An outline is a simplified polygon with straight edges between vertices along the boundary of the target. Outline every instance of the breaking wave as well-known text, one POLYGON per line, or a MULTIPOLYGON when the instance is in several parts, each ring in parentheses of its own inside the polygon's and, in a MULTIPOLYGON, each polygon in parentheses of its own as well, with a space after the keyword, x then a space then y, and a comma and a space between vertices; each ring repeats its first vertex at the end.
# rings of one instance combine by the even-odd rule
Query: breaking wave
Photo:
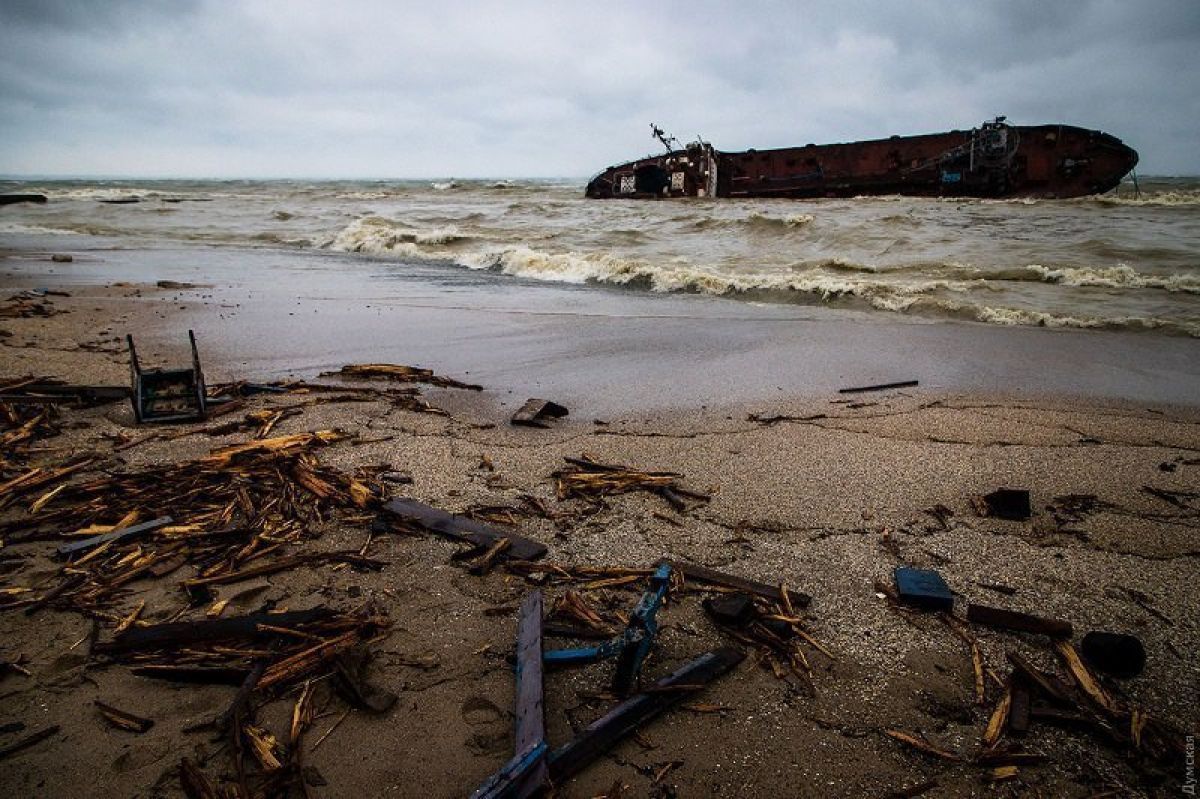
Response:
POLYGON ((691 227, 696 230, 743 228, 750 230, 767 231, 792 230, 802 228, 814 222, 815 218, 812 214, 800 213, 781 216, 773 216, 757 211, 751 211, 747 216, 736 218, 707 217, 696 220, 691 223, 691 227))
POLYGON ((1200 205, 1200 190, 1171 190, 1166 191, 1143 192, 1140 197, 1127 196, 1123 197, 1106 195, 1092 197, 1080 198, 1071 202, 1092 203, 1108 206, 1191 206, 1200 205))
POLYGON ((346 252, 355 252, 381 255, 392 253, 399 253, 419 257, 424 254, 415 247, 420 245, 443 246, 471 239, 470 235, 461 233, 457 228, 450 226, 429 230, 418 230, 392 220, 376 216, 367 216, 349 224, 330 240, 321 244, 323 248, 346 252))

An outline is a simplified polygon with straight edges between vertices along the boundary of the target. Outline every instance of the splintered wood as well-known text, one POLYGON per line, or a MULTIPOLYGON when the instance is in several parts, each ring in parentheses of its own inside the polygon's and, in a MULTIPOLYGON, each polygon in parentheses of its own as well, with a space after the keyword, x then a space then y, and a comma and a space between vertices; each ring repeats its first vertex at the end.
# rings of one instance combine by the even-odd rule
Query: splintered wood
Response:
POLYGON ((395 364, 350 364, 342 367, 339 371, 326 373, 322 376, 334 376, 358 379, 384 379, 398 382, 425 383, 430 385, 479 391, 483 388, 478 385, 465 383, 435 374, 430 370, 395 364))
MULTIPOLYGON (((186 562, 196 565, 196 574, 182 584, 190 589, 332 560, 374 569, 383 564, 346 553, 284 554, 281 549, 304 541, 311 527, 341 509, 361 509, 375 504, 383 494, 382 484, 373 476, 358 477, 322 466, 311 449, 347 438, 341 431, 326 430, 246 442, 219 449, 198 460, 127 472, 116 472, 52 489, 55 494, 44 503, 31 505, 31 518, 21 520, 13 540, 30 541, 58 535, 97 535, 98 546, 63 568, 63 579, 79 583, 54 594, 53 603, 94 612, 121 596, 123 586, 135 580, 167 574, 186 562), (139 531, 129 525, 139 519, 169 513, 171 523, 139 531), (110 535, 124 528, 138 535, 110 535)), ((85 463, 53 470, 54 474, 82 469, 85 463)))
POLYGON ((605 496, 636 491, 643 491, 658 494, 678 512, 688 508, 688 500, 702 502, 710 500, 710 495, 685 488, 678 483, 681 474, 670 472, 650 472, 640 471, 624 466, 603 463, 586 454, 578 458, 564 457, 569 466, 551 474, 556 480, 557 495, 560 500, 578 498, 595 503, 605 496))

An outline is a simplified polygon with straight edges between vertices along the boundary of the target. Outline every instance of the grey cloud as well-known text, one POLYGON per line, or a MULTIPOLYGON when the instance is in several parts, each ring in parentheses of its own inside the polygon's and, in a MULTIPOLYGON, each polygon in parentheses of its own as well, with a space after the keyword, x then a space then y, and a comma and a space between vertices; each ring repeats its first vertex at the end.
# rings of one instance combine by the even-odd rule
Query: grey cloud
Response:
POLYGON ((1106 129, 1140 149, 1143 172, 1200 173, 1195 133, 1200 123, 1200 90, 1191 76, 1200 38, 1200 8, 1193 2, 942 2, 744 3, 691 2, 586 4, 514 2, 348 3, 257 2, 10 2, 0 5, 0 173, 257 176, 581 175, 654 149, 646 124, 654 120, 685 140, 699 133, 723 148, 779 146, 966 127, 1002 112, 1018 123, 1064 122, 1106 129))

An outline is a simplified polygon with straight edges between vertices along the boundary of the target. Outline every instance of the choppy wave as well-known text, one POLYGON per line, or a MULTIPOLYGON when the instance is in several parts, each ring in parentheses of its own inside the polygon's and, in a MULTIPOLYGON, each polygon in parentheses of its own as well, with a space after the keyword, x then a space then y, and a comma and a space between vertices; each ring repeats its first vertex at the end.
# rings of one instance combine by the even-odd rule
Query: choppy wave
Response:
POLYGON ((712 216, 695 220, 691 224, 692 229, 699 230, 742 228, 767 232, 802 228, 814 222, 814 214, 800 213, 778 216, 774 216, 758 211, 752 211, 744 217, 726 218, 712 216))
POLYGON ((597 203, 584 200, 578 181, 496 180, 331 181, 4 181, 3 191, 46 193, 48 204, 5 207, 0 213, 0 236, 96 236, 121 246, 158 246, 164 240, 209 246, 311 248, 362 254, 398 264, 439 264, 543 281, 617 286, 646 291, 708 294, 755 301, 835 305, 893 314, 973 320, 990 324, 1099 329, 1134 329, 1198 335, 1200 282, 1200 181, 1183 178, 1142 179, 1142 194, 1071 200, 869 197, 850 199, 597 203), (142 199, 137 205, 98 205, 99 200, 142 199))
POLYGON ((369 216, 357 220, 346 226, 331 240, 321 243, 324 248, 345 252, 354 252, 374 254, 402 253, 412 255, 420 255, 420 251, 404 245, 446 245, 467 240, 474 237, 461 233, 456 227, 450 226, 429 230, 414 229, 396 221, 377 216, 369 216))
POLYGON ((1191 206, 1200 205, 1200 190, 1177 190, 1171 191, 1144 192, 1139 196, 1125 196, 1105 195, 1093 197, 1079 198, 1078 202, 1089 202, 1101 205, 1112 206, 1191 206))
POLYGON ((1171 273, 1165 274, 1145 273, 1123 264, 1107 267, 1052 267, 1035 264, 1013 267, 994 267, 986 268, 949 262, 945 263, 920 263, 885 267, 848 261, 844 259, 832 259, 821 263, 820 267, 828 270, 853 273, 905 275, 909 274, 930 275, 962 281, 1009 282, 1035 282, 1080 287, 1100 287, 1118 289, 1159 289, 1167 291, 1200 294, 1200 274, 1171 273))

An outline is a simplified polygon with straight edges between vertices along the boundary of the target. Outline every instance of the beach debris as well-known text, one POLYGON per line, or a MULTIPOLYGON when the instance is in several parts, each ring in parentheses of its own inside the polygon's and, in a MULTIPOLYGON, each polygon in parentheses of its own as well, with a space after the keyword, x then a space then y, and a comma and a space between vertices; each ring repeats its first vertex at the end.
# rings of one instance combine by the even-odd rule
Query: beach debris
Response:
POLYGON ((753 598, 750 594, 740 592, 721 596, 714 598, 706 598, 702 603, 703 607, 717 623, 737 628, 745 628, 759 617, 753 598))
POLYGON ((30 734, 10 743, 0 746, 0 761, 23 750, 33 746, 49 738, 58 733, 61 729, 59 725, 52 725, 30 734))
POLYGON ((72 255, 55 253, 51 255, 51 261, 55 263, 71 263, 74 259, 72 255))
POLYGON ((539 542, 510 532, 501 531, 489 525, 465 516, 452 514, 412 499, 398 498, 385 503, 381 509, 388 515, 385 522, 428 531, 456 541, 469 543, 477 549, 479 554, 486 554, 504 539, 508 543, 493 553, 490 559, 498 557, 523 561, 537 560, 545 555, 547 547, 539 542))
POLYGON ((394 364, 372 363, 374 364, 352 364, 346 365, 336 372, 326 372, 321 375, 357 379, 384 379, 397 382, 422 383, 442 387, 481 391, 483 386, 470 384, 435 374, 432 370, 394 364))
POLYGON ((984 581, 976 581, 977 585, 987 590, 1002 594, 1006 596, 1014 596, 1018 591, 1018 589, 1004 584, 984 581))
POLYGON ((587 727, 570 742, 554 750, 549 756, 549 777, 553 784, 560 785, 578 773, 639 727, 681 701, 693 695, 739 664, 745 657, 741 650, 731 647, 723 647, 705 653, 658 681, 650 688, 626 699, 587 727))
POLYGON ((115 658, 133 652, 148 649, 163 649, 180 648, 208 642, 237 638, 255 639, 272 637, 281 628, 296 629, 328 620, 336 614, 325 608, 279 613, 255 613, 242 616, 196 621, 172 622, 142 627, 131 627, 108 642, 98 642, 95 648, 97 654, 115 658))
POLYGON ((599 503, 604 496, 639 491, 654 493, 666 500, 677 512, 689 508, 688 500, 706 502, 711 499, 710 495, 682 487, 678 480, 682 475, 671 472, 647 472, 635 470, 625 466, 603 463, 585 453, 578 458, 564 457, 569 466, 551 474, 556 480, 556 491, 559 499, 579 498, 592 503, 599 503))
POLYGON ((600 645, 548 651, 544 652, 544 663, 552 665, 570 665, 596 662, 613 657, 617 659, 611 690, 618 696, 627 696, 640 675, 642 666, 657 635, 658 625, 656 616, 670 586, 671 570, 669 565, 664 563, 658 566, 650 579, 649 586, 630 615, 625 630, 618 636, 600 645))
POLYGON ((511 760, 472 794, 472 799, 497 799, 501 797, 523 797, 532 795, 547 782, 548 775, 547 762, 548 746, 545 735, 545 717, 543 671, 543 600, 541 592, 534 590, 527 595, 520 608, 516 643, 515 738, 515 754, 511 760))
POLYGON ((692 581, 731 590, 750 593, 774 602, 782 602, 787 605, 803 608, 809 607, 813 598, 805 593, 789 588, 784 584, 772 585, 690 563, 673 560, 667 560, 673 571, 692 581))
POLYGON ((103 719, 113 727, 127 731, 138 733, 144 733, 154 726, 154 720, 140 717, 114 707, 98 700, 94 700, 94 705, 103 719))
POLYGON ((1081 654, 1088 664, 1097 669, 1118 678, 1130 678, 1138 676, 1146 665, 1146 654, 1144 646, 1138 638, 1132 635, 1105 631, 1093 631, 1086 634, 1080 644, 1081 654))
POLYGON ((46 293, 30 290, 25 290, 9 297, 0 307, 0 318, 24 318, 47 317, 53 316, 64 312, 45 300, 46 293))
POLYGON ((162 279, 155 282, 157 288, 172 290, 184 290, 198 288, 197 284, 186 282, 162 279))
POLYGON ((920 382, 916 380, 906 380, 894 382, 839 389, 839 393, 844 394, 872 392, 911 387, 917 386, 920 382))
POLYGON ((905 731, 893 729, 886 729, 883 734, 925 754, 937 758, 950 761, 961 761, 965 759, 963 756, 931 743, 923 737, 905 731))
POLYGON ((764 415, 757 413, 751 413, 747 415, 746 420, 750 422, 754 422, 762 426, 767 427, 786 422, 810 422, 828 418, 828 414, 820 413, 804 416, 782 415, 764 415))
POLYGON ((132 397, 134 414, 137 422, 170 422, 202 420, 205 416, 207 395, 193 330, 188 330, 193 365, 189 368, 166 368, 143 370, 139 362, 132 334, 126 336, 129 353, 132 382, 132 397))
POLYGON ((1029 491, 1024 489, 1001 488, 979 498, 975 503, 979 515, 1018 521, 1029 519, 1032 515, 1029 491))
POLYGON ((100 534, 95 536, 58 547, 56 554, 60 557, 70 557, 104 545, 127 540, 139 535, 155 531, 173 523, 173 519, 167 515, 159 518, 145 522, 126 526, 116 525, 112 531, 100 534))
POLYGON ((908 567, 897 567, 893 574, 897 595, 902 603, 928 610, 951 610, 953 606, 953 595, 940 574, 933 570, 925 570, 908 567))
POLYGON ((548 400, 532 398, 526 401, 523 406, 512 415, 510 422, 513 425, 544 428, 549 426, 545 421, 550 418, 561 418, 569 415, 569 410, 563 406, 548 400))
POLYGON ((1075 702, 1070 689, 1063 682, 1053 675, 1047 674, 1038 669, 1017 652, 1007 651, 1006 656, 1013 668, 1013 676, 1028 684, 1038 693, 1040 697, 1063 706, 1073 706, 1075 702))
POLYGON ((108 386, 74 385, 47 378, 26 377, 0 380, 0 403, 10 403, 16 405, 41 405, 70 404, 81 407, 89 407, 127 399, 132 395, 128 386, 108 386))
POLYGON ((1069 622, 1010 610, 975 604, 969 604, 966 613, 967 621, 1006 630, 1042 634, 1055 638, 1070 638, 1073 634, 1073 625, 1069 622))

